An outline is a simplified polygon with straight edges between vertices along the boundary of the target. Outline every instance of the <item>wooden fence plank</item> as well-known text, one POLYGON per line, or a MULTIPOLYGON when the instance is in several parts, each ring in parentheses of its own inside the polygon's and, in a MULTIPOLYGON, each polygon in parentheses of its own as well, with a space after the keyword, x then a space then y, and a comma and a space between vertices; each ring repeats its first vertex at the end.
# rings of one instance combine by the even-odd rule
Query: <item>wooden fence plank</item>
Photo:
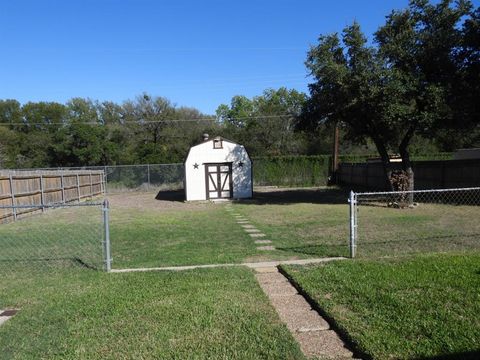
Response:
POLYGON ((0 205, 4 204, 4 201, 10 202, 11 208, 0 209, 0 219, 2 223, 8 222, 9 219, 15 221, 19 215, 25 214, 38 211, 46 211, 43 205, 56 204, 62 204, 74 201, 80 201, 84 199, 104 194, 105 185, 104 182, 104 171, 86 171, 79 170, 51 171, 47 170, 43 171, 26 171, 14 170, 12 171, 0 170, 0 205), (40 209, 16 209, 15 205, 25 205, 40 206, 40 209))

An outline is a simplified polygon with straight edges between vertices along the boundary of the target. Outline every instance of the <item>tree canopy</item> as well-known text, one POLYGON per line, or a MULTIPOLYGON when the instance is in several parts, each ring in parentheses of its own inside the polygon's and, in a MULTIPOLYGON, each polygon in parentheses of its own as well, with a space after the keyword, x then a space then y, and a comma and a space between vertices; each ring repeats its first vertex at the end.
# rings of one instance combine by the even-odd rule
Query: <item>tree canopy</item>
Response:
POLYGON ((385 24, 376 32, 373 45, 369 44, 358 23, 345 27, 341 34, 320 35, 317 45, 310 49, 305 65, 315 80, 309 87, 310 95, 302 121, 303 128, 313 128, 325 122, 333 122, 343 126, 348 137, 359 142, 372 139, 383 162, 387 178, 390 183, 392 172, 390 157, 391 152, 402 156, 403 169, 409 176, 410 187, 413 188, 413 174, 410 162, 409 148, 415 136, 431 137, 454 131, 478 131, 478 80, 478 42, 478 9, 474 10, 471 2, 444 0, 432 5, 426 0, 411 0, 408 9, 392 12, 387 18, 385 24))

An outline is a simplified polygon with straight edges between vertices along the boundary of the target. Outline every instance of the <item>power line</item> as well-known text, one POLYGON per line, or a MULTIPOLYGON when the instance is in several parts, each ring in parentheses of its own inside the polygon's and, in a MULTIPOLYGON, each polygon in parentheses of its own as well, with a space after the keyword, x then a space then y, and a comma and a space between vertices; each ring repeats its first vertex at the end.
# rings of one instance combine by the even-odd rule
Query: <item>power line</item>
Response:
MULTIPOLYGON (((153 120, 145 120, 125 121, 117 123, 113 123, 107 124, 99 122, 77 122, 79 123, 71 122, 50 123, 34 122, 36 123, 25 122, 12 122, 10 123, 6 122, 0 123, 0 126, 50 126, 55 125, 59 126, 72 125, 76 124, 79 125, 101 125, 99 126, 108 125, 139 125, 161 123, 178 123, 189 122, 212 121, 219 121, 222 119, 216 118, 196 118, 192 119, 175 119, 153 120)), ((279 118, 294 117, 294 114, 278 114, 276 115, 253 116, 245 117, 233 117, 230 119, 237 120, 263 119, 270 118, 279 118)))

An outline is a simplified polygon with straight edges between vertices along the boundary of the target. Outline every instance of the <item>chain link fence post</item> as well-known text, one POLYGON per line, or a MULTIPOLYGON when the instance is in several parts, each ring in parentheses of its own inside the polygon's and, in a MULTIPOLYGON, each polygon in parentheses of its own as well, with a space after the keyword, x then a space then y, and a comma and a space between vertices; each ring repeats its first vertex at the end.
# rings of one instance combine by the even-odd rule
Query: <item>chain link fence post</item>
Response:
POLYGON ((111 260, 112 262, 110 251, 110 243, 109 220, 109 203, 107 199, 105 199, 103 203, 102 211, 103 211, 104 236, 104 256, 105 270, 108 272, 112 271, 111 270, 111 260))
POLYGON ((151 186, 150 175, 150 166, 151 165, 147 164, 147 188, 149 191, 151 186))
POLYGON ((356 194, 352 191, 351 190, 349 198, 350 218, 350 257, 355 259, 356 251, 357 229, 357 203, 356 194))

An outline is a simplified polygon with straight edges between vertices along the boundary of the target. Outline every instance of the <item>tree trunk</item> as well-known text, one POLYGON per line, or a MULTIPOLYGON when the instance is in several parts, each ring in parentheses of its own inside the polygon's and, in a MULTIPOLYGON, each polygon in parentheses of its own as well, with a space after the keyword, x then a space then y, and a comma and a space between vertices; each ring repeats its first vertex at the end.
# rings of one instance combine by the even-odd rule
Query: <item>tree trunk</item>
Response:
POLYGON ((335 123, 334 128, 333 144, 331 162, 331 173, 329 181, 329 185, 337 184, 337 177, 339 162, 339 130, 338 123, 335 123))
MULTIPOLYGON (((408 191, 414 191, 414 173, 410 159, 408 148, 410 141, 412 138, 415 130, 415 126, 413 124, 408 130, 403 139, 399 147, 399 152, 401 156, 402 160, 402 168, 407 175, 408 179, 408 191)), ((412 207, 414 200, 414 194, 409 192, 408 201, 408 205, 412 207)))
POLYGON ((372 138, 376 146, 378 152, 381 158, 382 163, 384 171, 385 180, 389 191, 393 191, 394 190, 391 177, 392 175, 392 169, 390 160, 387 149, 381 140, 377 138, 372 138))

